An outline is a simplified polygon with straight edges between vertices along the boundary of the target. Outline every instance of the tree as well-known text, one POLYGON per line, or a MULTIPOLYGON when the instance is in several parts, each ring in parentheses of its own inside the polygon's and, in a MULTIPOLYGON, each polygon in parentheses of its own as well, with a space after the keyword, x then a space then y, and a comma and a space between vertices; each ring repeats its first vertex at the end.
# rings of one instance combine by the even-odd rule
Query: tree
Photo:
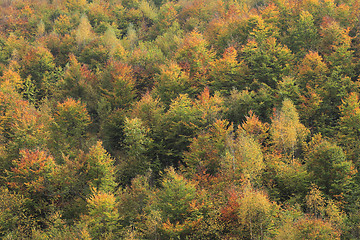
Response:
POLYGON ((93 35, 93 30, 91 25, 86 15, 82 15, 80 19, 80 22, 77 28, 76 33, 76 41, 79 47, 81 48, 88 43, 94 38, 93 35))
POLYGON ((250 74, 258 81, 267 85, 272 88, 276 88, 277 84, 282 78, 290 73, 290 65, 293 59, 293 56, 290 50, 285 46, 278 42, 274 36, 272 36, 270 28, 265 26, 263 22, 259 20, 259 23, 251 34, 252 38, 242 47, 240 55, 242 60, 246 63, 250 70, 250 74))
POLYGON ((69 21, 71 20, 70 17, 64 14, 61 14, 55 19, 53 27, 53 31, 57 34, 63 35, 70 34, 73 24, 69 21))
MULTIPOLYGON (((200 112, 195 108, 193 106, 191 99, 186 95, 181 94, 170 104, 170 108, 162 118, 160 128, 158 133, 162 140, 159 140, 165 145, 158 148, 162 151, 161 156, 163 166, 177 166, 180 162, 182 158, 182 153, 187 149, 191 139, 195 136, 201 121, 200 112)), ((155 137, 153 141, 158 141, 155 137)))
POLYGON ((63 153, 70 154, 73 150, 81 148, 84 141, 87 128, 91 122, 90 116, 89 115, 84 104, 71 98, 67 98, 63 103, 58 103, 56 107, 56 111, 54 113, 54 123, 52 127, 52 132, 53 136, 52 139, 53 151, 59 153, 57 154, 63 153))
POLYGON ((155 76, 161 72, 161 66, 165 65, 166 60, 161 50, 157 45, 147 41, 140 41, 137 47, 133 50, 133 54, 129 55, 128 62, 134 66, 134 72, 137 78, 137 82, 136 86, 140 93, 144 93, 149 90, 153 87, 154 81, 155 76))
POLYGON ((80 100, 87 104, 87 108, 88 108, 90 112, 94 112, 96 108, 98 97, 98 87, 99 81, 96 75, 89 69, 87 65, 81 64, 72 53, 69 57, 69 61, 64 73, 63 79, 58 82, 59 90, 56 94, 55 92, 54 95, 59 95, 61 99, 70 97, 74 99, 80 100))
POLYGON ((177 20, 177 18, 178 14, 176 9, 177 5, 176 3, 172 2, 167 2, 163 4, 162 3, 159 10, 157 16, 154 26, 154 29, 155 27, 157 33, 162 34, 163 34, 176 25, 178 25, 177 20))
POLYGON ((207 128, 207 127, 212 125, 215 121, 222 118, 222 114, 225 109, 223 102, 224 102, 223 99, 217 91, 213 96, 212 96, 208 87, 206 87, 197 97, 193 104, 195 110, 197 110, 201 115, 201 127, 207 128))
POLYGON ((119 40, 116 35, 115 31, 113 27, 109 25, 106 30, 103 36, 103 41, 105 45, 109 50, 110 56, 114 56, 115 55, 117 51, 119 51, 121 44, 119 40))
POLYGON ((119 188, 116 193, 118 205, 117 204, 119 215, 121 220, 121 224, 125 227, 132 226, 130 227, 147 228, 146 223, 143 227, 143 222, 138 220, 145 214, 153 200, 152 195, 153 188, 150 184, 150 174, 148 173, 145 175, 139 175, 131 180, 131 184, 123 188, 119 188))
POLYGON ((360 103, 359 98, 357 93, 353 92, 343 100, 342 98, 342 105, 338 106, 341 113, 341 116, 339 120, 339 128, 338 137, 340 141, 341 146, 346 150, 347 157, 351 160, 358 166, 359 163, 357 161, 359 154, 360 154, 356 138, 360 135, 360 103))
MULTIPOLYGON (((298 83, 301 96, 300 97, 301 105, 299 106, 301 115, 301 118, 307 126, 315 129, 320 130, 321 125, 329 125, 329 123, 323 123, 323 115, 328 114, 328 109, 324 110, 324 100, 327 95, 327 90, 326 88, 328 80, 329 69, 324 60, 319 54, 320 53, 310 51, 304 58, 299 65, 299 71, 296 80, 297 84, 298 83)), ((336 116, 326 116, 326 121, 336 116)))
MULTIPOLYGON (((74 37, 72 35, 66 34, 63 36, 59 34, 54 31, 44 37, 44 41, 47 47, 53 55, 54 57, 54 62, 55 62, 57 66, 61 66, 63 68, 65 67, 69 60, 69 56, 74 52, 77 46, 75 45, 76 41, 74 37)), ((65 26, 69 26, 67 22, 65 26)))
POLYGON ((341 147, 322 139, 319 136, 313 138, 307 149, 305 157, 306 161, 306 166, 310 175, 311 180, 327 195, 339 201, 346 200, 349 196, 349 188, 353 180, 354 175, 356 171, 352 162, 347 160, 346 161, 346 156, 341 147))
POLYGON ((43 21, 41 19, 39 23, 37 26, 37 32, 36 34, 38 38, 43 36, 45 33, 45 25, 43 21))
POLYGON ((340 232, 335 229, 329 222, 326 222, 320 219, 304 217, 298 221, 295 232, 295 239, 304 239, 308 240, 313 239, 318 239, 331 240, 329 239, 339 240, 340 238, 340 232))
POLYGON ((0 236, 5 238, 13 234, 20 237, 25 238, 30 232, 32 227, 34 227, 35 223, 31 218, 28 213, 26 209, 26 198, 22 195, 8 190, 6 187, 2 186, 0 189, 0 194, 1 198, 0 203, 0 236))
POLYGON ((31 153, 29 150, 22 150, 20 153, 22 157, 18 160, 14 160, 13 164, 14 166, 11 170, 7 172, 7 178, 9 187, 18 191, 23 194, 31 194, 42 193, 50 190, 46 184, 50 182, 56 166, 54 159, 45 152, 37 150, 31 153))
POLYGON ((162 181, 162 190, 157 193, 158 197, 155 206, 159 209, 162 221, 162 224, 159 230, 163 237, 168 238, 173 238, 177 237, 183 239, 187 236, 191 236, 194 231, 196 231, 196 227, 203 218, 204 216, 203 210, 205 206, 203 204, 197 193, 196 184, 187 180, 181 175, 175 172, 173 168, 170 168, 162 181))
MULTIPOLYGON (((44 107, 37 109, 33 106, 29 104, 29 102, 22 99, 21 95, 16 92, 16 82, 8 83, 16 80, 18 76, 17 74, 1 83, 0 100, 0 141, 1 141, 0 145, 2 149, 0 169, 1 175, 5 169, 10 170, 11 161, 19 157, 19 150, 24 149, 34 150, 37 149, 46 149, 50 138, 49 128, 53 121, 52 117, 44 107)), ((9 76, 7 73, 5 76, 9 76)))
POLYGON ((292 52, 300 57, 304 56, 308 51, 313 51, 317 49, 318 41, 318 32, 314 22, 314 18, 312 14, 305 10, 300 12, 300 13, 294 24, 290 27, 287 41, 287 45, 292 51, 292 52))
POLYGON ((352 38, 349 35, 350 28, 346 29, 341 27, 338 22, 330 20, 325 18, 322 24, 321 29, 321 49, 333 71, 337 71, 339 75, 343 74, 353 78, 353 52, 354 51, 350 50, 352 38))
POLYGON ((295 156, 295 152, 305 138, 309 131, 300 123, 298 114, 296 109, 290 99, 284 99, 281 110, 277 113, 275 110, 270 130, 273 142, 278 150, 282 151, 289 154, 294 157, 295 156))
POLYGON ((263 160, 263 156, 261 148, 259 143, 250 135, 243 131, 241 129, 237 131, 237 136, 232 146, 230 144, 230 154, 232 155, 227 158, 225 174, 228 172, 233 172, 235 178, 242 178, 249 181, 254 184, 259 181, 259 177, 261 174, 265 166, 263 160))
MULTIPOLYGON (((181 28, 180 24, 176 21, 166 29, 166 30, 162 35, 158 35, 156 39, 155 40, 156 45, 159 47, 166 57, 172 57, 178 47, 182 42, 182 39, 183 31, 181 28)), ((175 9, 171 8, 170 7, 169 12, 165 13, 173 18, 173 15, 176 15, 176 13, 171 14, 172 11, 176 11, 175 9)), ((173 4, 170 1, 169 4, 173 4)), ((167 22, 166 25, 168 24, 167 22)))
POLYGON ((225 226, 226 235, 224 236, 245 239, 260 239, 270 235, 271 230, 274 226, 274 222, 275 216, 278 210, 278 206, 270 201, 267 195, 263 192, 252 188, 251 185, 245 185, 241 190, 231 189, 229 192, 228 203, 221 209, 221 218, 226 225, 225 226))
POLYGON ((154 98, 148 91, 147 93, 143 95, 141 99, 133 105, 132 110, 131 116, 134 117, 141 119, 144 125, 152 130, 157 127, 159 127, 161 117, 164 113, 164 108, 162 103, 159 98, 154 98))
POLYGON ((287 222, 277 230, 277 233, 274 239, 279 240, 285 240, 290 238, 293 239, 301 239, 308 240, 315 239, 324 240, 328 240, 332 239, 337 240, 341 239, 340 236, 342 235, 340 231, 333 226, 331 222, 324 220, 320 218, 313 218, 308 216, 304 216, 297 219, 293 219, 287 222))
POLYGON ((28 50, 25 55, 22 59, 20 63, 21 65, 20 74, 24 80, 25 79, 30 76, 32 83, 36 89, 36 95, 35 95, 37 102, 43 98, 48 96, 52 92, 52 88, 54 84, 50 78, 51 74, 55 69, 54 57, 48 49, 42 46, 37 47, 33 47, 28 50))
POLYGON ((189 173, 193 178, 195 175, 210 174, 214 176, 221 173, 222 164, 225 160, 226 152, 229 147, 229 143, 233 129, 231 126, 227 128, 228 122, 224 120, 216 120, 213 124, 207 131, 199 134, 194 138, 189 146, 189 150, 184 153, 184 163, 186 167, 186 172, 189 173))
POLYGON ((326 64, 323 59, 319 54, 318 52, 310 51, 305 55, 305 56, 299 65, 299 70, 298 81, 300 86, 302 90, 305 90, 308 85, 313 88, 317 88, 321 89, 326 78, 329 70, 326 64))
POLYGON ((89 232, 91 237, 97 239, 108 239, 115 238, 116 234, 119 230, 118 219, 119 221, 119 215, 117 207, 116 198, 113 193, 104 192, 100 190, 93 190, 92 196, 87 199, 88 215, 83 215, 81 221, 86 223, 89 232))
POLYGON ((193 90, 190 84, 189 74, 181 69, 179 65, 175 63, 169 63, 171 64, 161 67, 161 73, 156 77, 155 90, 155 94, 159 96, 162 101, 167 105, 180 94, 184 94, 186 93, 191 94, 193 90))
POLYGON ((100 38, 97 38, 91 41, 82 48, 81 51, 79 58, 80 61, 88 65, 90 69, 94 71, 99 68, 104 68, 104 67, 109 59, 110 55, 110 50, 103 43, 100 38))
POLYGON ((215 52, 211 49, 209 49, 208 42, 203 38, 202 34, 196 31, 193 31, 186 36, 176 52, 175 57, 180 65, 184 70, 189 72, 190 78, 196 80, 191 83, 192 87, 197 88, 198 90, 203 88, 210 68, 209 64, 213 61, 215 56, 215 52))
POLYGON ((149 136, 149 129, 144 126, 140 118, 136 118, 130 119, 126 117, 124 124, 124 142, 125 154, 120 161, 118 168, 118 173, 119 181, 122 185, 129 184, 131 179, 138 175, 143 175, 152 167, 152 163, 150 161, 148 152, 153 140, 149 136))
POLYGON ((118 61, 113 60, 109 60, 104 70, 102 77, 101 83, 100 83, 103 96, 110 102, 112 109, 119 108, 124 108, 129 107, 134 100, 135 96, 135 80, 133 70, 131 66, 118 61))
POLYGON ((115 179, 114 164, 114 160, 107 152, 103 147, 101 142, 99 140, 96 144, 89 149, 89 153, 85 157, 85 168, 87 168, 87 174, 86 179, 81 179, 87 182, 90 188, 94 188, 98 191, 109 192, 113 192, 116 186, 115 179))
POLYGON ((269 193, 272 199, 276 199, 279 201, 291 204, 302 204, 304 198, 308 191, 310 181, 310 177, 306 167, 302 162, 302 159, 292 158, 292 156, 285 156, 275 151, 273 152, 264 154, 264 159, 265 167, 262 178, 264 182, 262 183, 268 187, 269 193))
POLYGON ((262 83, 258 85, 261 87, 256 91, 247 89, 240 91, 233 89, 230 95, 225 102, 225 108, 224 110, 226 118, 231 122, 233 122, 235 126, 240 125, 244 121, 246 116, 250 110, 254 112, 262 122, 270 122, 272 113, 274 106, 277 101, 276 95, 276 91, 265 84, 262 83))
POLYGON ((29 213, 39 220, 43 224, 44 224, 46 216, 49 213, 51 201, 56 201, 57 197, 54 191, 54 179, 57 168, 57 166, 52 156, 50 156, 47 152, 40 150, 31 151, 27 150, 20 151, 21 157, 13 161, 13 166, 10 171, 6 171, 6 181, 9 188, 14 190, 22 195, 27 197, 26 206, 29 213))
POLYGON ((251 136, 255 139, 261 144, 265 142, 269 135, 269 132, 268 132, 270 128, 269 124, 265 122, 266 123, 261 122, 257 116, 250 110, 247 117, 246 115, 245 117, 245 121, 241 124, 241 128, 250 136, 251 136))
POLYGON ((62 162, 58 169, 54 178, 56 193, 59 197, 57 202, 57 206, 61 206, 62 214, 62 218, 71 221, 78 219, 81 215, 87 213, 87 201, 94 192, 108 193, 112 195, 117 185, 115 181, 115 169, 114 164, 115 160, 111 157, 103 147, 101 142, 99 141, 87 150, 87 154, 79 149, 75 156, 62 156, 62 162))
POLYGON ((233 47, 228 47, 224 52, 222 58, 218 59, 210 63, 210 69, 209 76, 210 74, 209 85, 211 86, 211 90, 215 91, 219 91, 224 94, 229 95, 230 91, 234 88, 239 89, 243 89, 245 84, 244 80, 245 74, 246 76, 248 70, 243 61, 238 63, 237 56, 237 50, 233 47))

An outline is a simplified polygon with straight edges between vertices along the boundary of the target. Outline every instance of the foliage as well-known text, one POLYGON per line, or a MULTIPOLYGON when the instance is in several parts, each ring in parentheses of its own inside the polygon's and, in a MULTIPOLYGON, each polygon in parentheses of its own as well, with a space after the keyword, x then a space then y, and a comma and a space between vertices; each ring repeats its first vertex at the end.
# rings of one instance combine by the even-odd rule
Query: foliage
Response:
POLYGON ((296 1, 262 0, 183 0, 179 1, 147 0, 48 0, 2 0, 0 7, 0 238, 9 239, 278 239, 360 239, 360 184, 359 170, 360 88, 360 51, 359 2, 352 0, 318 0, 296 1))

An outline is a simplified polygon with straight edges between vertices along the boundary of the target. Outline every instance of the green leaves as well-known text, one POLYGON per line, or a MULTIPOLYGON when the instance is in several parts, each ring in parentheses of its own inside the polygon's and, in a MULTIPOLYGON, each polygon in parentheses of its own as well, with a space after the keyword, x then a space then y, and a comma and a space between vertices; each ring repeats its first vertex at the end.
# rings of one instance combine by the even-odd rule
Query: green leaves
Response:
POLYGON ((175 172, 174 169, 169 169, 165 177, 162 182, 162 191, 158 193, 158 202, 156 204, 160 211, 162 219, 162 224, 161 229, 165 237, 180 237, 182 238, 193 231, 195 231, 197 223, 201 220, 203 216, 202 209, 203 205, 197 195, 196 185, 175 172))
POLYGON ((352 162, 346 160, 346 156, 342 149, 338 146, 327 141, 322 140, 318 141, 314 140, 309 147, 309 151, 306 158, 306 166, 311 176, 312 181, 317 185, 323 190, 325 194, 341 201, 349 193, 347 193, 349 185, 353 180, 354 175, 356 171, 352 162))
POLYGON ((249 68, 252 76, 259 81, 266 84, 272 88, 276 88, 277 85, 281 78, 285 76, 290 73, 290 65, 293 59, 291 51, 285 46, 280 43, 273 37, 268 37, 268 38, 259 40, 255 38, 256 39, 249 40, 247 44, 243 46, 241 50, 241 54, 242 58, 249 68))

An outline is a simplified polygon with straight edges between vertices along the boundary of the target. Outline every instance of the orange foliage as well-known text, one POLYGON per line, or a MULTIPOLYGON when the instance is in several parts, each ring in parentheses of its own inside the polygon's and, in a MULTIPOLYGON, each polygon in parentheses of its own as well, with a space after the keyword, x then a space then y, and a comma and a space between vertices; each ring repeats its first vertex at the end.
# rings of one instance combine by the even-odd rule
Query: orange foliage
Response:
POLYGON ((10 188, 18 190, 24 194, 29 193, 37 193, 49 190, 47 185, 55 169, 55 164, 54 159, 45 152, 40 150, 30 151, 28 149, 20 151, 21 157, 19 160, 13 160, 14 167, 8 172, 7 183, 10 188))
POLYGON ((261 143, 263 143, 268 136, 269 135, 268 130, 269 132, 270 127, 268 123, 262 123, 256 115, 250 110, 249 112, 249 116, 246 116, 246 121, 242 123, 241 128, 245 130, 245 131, 253 136, 261 143))

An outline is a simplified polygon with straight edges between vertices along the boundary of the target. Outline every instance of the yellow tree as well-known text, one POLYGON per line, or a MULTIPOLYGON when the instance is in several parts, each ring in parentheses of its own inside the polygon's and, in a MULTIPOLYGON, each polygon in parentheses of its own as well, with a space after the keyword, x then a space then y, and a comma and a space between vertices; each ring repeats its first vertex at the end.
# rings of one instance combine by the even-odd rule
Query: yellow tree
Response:
POLYGON ((266 138, 269 136, 269 132, 268 132, 270 128, 269 124, 265 122, 266 123, 261 122, 257 116, 250 110, 248 114, 250 115, 245 117, 246 120, 241 124, 241 128, 248 134, 258 141, 260 144, 264 143, 266 138))
POLYGON ((250 181, 252 183, 256 183, 259 179, 261 173, 265 166, 263 160, 263 156, 260 144, 252 136, 241 130, 237 131, 237 138, 235 139, 234 146, 230 147, 230 150, 233 150, 234 165, 233 168, 236 174, 242 175, 245 179, 250 181))
POLYGON ((88 213, 82 216, 81 222, 85 223, 89 232, 90 236, 94 239, 116 239, 116 232, 120 230, 120 226, 118 225, 119 215, 117 206, 116 197, 110 192, 102 191, 94 189, 92 195, 87 199, 87 203, 88 213))
POLYGON ((76 41, 79 47, 82 47, 86 44, 93 39, 94 35, 93 32, 92 27, 86 15, 85 14, 80 18, 80 22, 77 28, 76 33, 76 41))
POLYGON ((240 189, 230 189, 227 203, 221 210, 220 218, 225 224, 224 229, 226 233, 225 236, 231 239, 249 239, 253 240, 258 239, 263 239, 270 235, 270 231, 274 228, 274 220, 279 208, 276 204, 271 202, 266 194, 262 191, 254 189, 251 185, 246 184, 240 189))
POLYGON ((271 125, 270 130, 271 137, 275 147, 282 152, 287 153, 294 157, 295 152, 302 142, 308 133, 308 131, 303 124, 300 123, 299 117, 296 109, 294 105, 291 100, 285 99, 282 104, 281 111, 275 111, 273 116, 271 125))

